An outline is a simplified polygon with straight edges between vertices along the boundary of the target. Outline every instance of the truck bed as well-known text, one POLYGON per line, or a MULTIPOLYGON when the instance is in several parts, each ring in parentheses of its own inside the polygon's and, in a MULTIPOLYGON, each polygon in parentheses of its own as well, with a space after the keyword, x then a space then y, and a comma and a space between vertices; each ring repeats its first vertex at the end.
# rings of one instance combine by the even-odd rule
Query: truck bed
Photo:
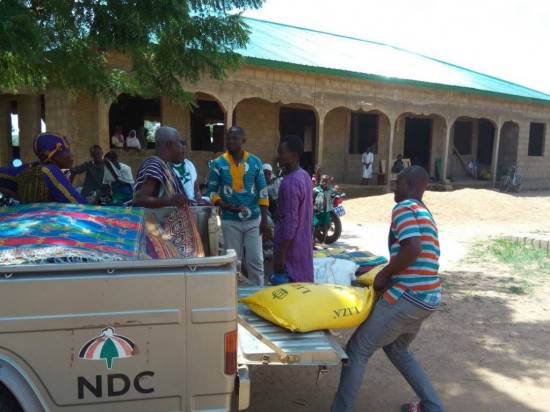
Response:
MULTIPOLYGON (((345 364, 348 358, 343 349, 329 330, 300 333, 292 332, 263 319, 250 310, 246 305, 239 303, 238 310, 238 317, 254 329, 254 334, 248 331, 243 325, 239 324, 239 344, 238 348, 239 352, 238 360, 239 364, 256 365, 266 364, 273 365, 295 365, 310 366, 315 365, 322 366, 337 365, 341 362, 345 364), (290 356, 286 359, 282 358, 277 352, 261 341, 266 339, 277 346, 281 351, 290 356), (260 339, 256 338, 256 334, 260 334, 260 339)), ((259 290, 260 286, 239 286, 238 291, 239 298, 248 296, 259 290)))

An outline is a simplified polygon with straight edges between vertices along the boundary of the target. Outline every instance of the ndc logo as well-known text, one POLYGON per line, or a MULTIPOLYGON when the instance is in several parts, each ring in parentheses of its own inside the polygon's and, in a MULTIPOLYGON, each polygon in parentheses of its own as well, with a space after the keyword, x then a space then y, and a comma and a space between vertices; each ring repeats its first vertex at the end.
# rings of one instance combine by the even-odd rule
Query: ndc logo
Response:
POLYGON ((81 349, 79 353, 79 359, 98 360, 105 359, 108 370, 112 369, 113 360, 116 358, 120 358, 133 357, 135 345, 133 341, 123 336, 114 334, 116 333, 113 327, 108 327, 102 330, 101 335, 89 340, 81 349))
MULTIPOLYGON (((95 376, 95 383, 82 376, 77 376, 78 399, 84 399, 84 395, 85 389, 97 398, 102 398, 104 395, 104 387, 106 387, 106 397, 120 396, 126 394, 132 386, 139 393, 146 394, 154 392, 155 388, 144 386, 155 373, 151 371, 144 371, 139 373, 133 378, 121 373, 95 376)), ((108 327, 102 330, 101 335, 90 340, 84 344, 79 353, 78 358, 86 360, 105 360, 107 369, 112 370, 114 358, 126 358, 131 357, 137 354, 137 349, 135 343, 127 337, 115 334, 115 329, 112 327, 108 327)))

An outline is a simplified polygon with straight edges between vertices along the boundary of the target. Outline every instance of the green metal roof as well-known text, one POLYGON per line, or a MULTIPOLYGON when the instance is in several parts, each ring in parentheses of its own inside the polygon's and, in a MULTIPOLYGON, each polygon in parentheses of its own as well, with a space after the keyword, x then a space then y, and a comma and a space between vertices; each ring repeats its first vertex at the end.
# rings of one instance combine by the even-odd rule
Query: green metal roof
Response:
POLYGON ((534 100, 550 103, 550 95, 500 79, 486 75, 438 60, 384 44, 265 21, 243 17, 244 22, 250 27, 250 39, 246 48, 237 50, 250 64, 368 79, 386 82, 407 84, 488 95, 498 95, 527 101, 534 100))

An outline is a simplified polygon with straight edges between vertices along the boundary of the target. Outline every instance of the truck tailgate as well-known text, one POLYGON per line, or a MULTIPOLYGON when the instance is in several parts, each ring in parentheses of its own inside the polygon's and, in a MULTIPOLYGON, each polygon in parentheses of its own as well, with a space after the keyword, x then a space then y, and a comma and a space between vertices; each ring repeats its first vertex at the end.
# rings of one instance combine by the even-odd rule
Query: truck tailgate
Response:
MULTIPOLYGON (((334 365, 347 362, 347 356, 334 336, 327 330, 302 333, 292 332, 276 325, 256 315, 246 305, 239 303, 238 312, 240 318, 254 329, 254 334, 250 332, 240 324, 238 328, 239 354, 238 363, 247 365, 262 364, 280 365, 284 364, 301 365, 317 365, 322 366, 334 365), (290 357, 284 359, 274 350, 254 336, 260 334, 262 340, 269 341, 290 357)), ((238 291, 239 298, 248 296, 262 288, 257 286, 239 286, 238 291)))

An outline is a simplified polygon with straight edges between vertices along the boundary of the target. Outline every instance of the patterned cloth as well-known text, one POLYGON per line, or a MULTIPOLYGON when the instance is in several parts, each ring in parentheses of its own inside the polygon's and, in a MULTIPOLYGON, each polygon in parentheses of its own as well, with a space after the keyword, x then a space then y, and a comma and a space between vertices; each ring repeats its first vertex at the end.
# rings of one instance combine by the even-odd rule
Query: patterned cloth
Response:
POLYGON ((392 286, 385 292, 384 297, 393 305, 406 291, 410 290, 418 300, 431 306, 439 305, 441 298, 441 282, 438 274, 440 250, 438 236, 438 231, 432 215, 424 205, 409 199, 399 203, 393 208, 392 213, 391 236, 393 240, 390 244, 390 260, 397 255, 400 249, 400 241, 413 237, 420 237, 422 251, 418 258, 408 267, 392 277, 392 286))
POLYGON ((144 209, 138 208, 102 207, 87 205, 48 203, 24 205, 0 209, 0 265, 55 263, 134 260, 139 258, 140 241, 144 226, 144 209))
POLYGON ((38 162, 31 164, 27 164, 17 167, 8 167, 0 168, 0 185, 18 193, 21 203, 51 202, 68 203, 74 203, 87 204, 86 199, 79 194, 74 188, 59 167, 53 163, 43 164, 38 162))
POLYGON ((154 259, 165 259, 199 257, 204 257, 204 249, 197 226, 192 213, 188 205, 175 210, 160 223, 152 212, 146 216, 146 231, 147 251, 148 255, 154 259))
POLYGON ((242 161, 238 165, 234 162, 233 157, 227 152, 217 158, 211 162, 210 171, 208 177, 208 192, 213 204, 220 199, 227 203, 236 206, 244 205, 246 208, 244 212, 236 213, 224 210, 222 212, 221 219, 226 220, 240 221, 257 219, 260 215, 260 210, 259 206, 269 206, 267 186, 263 172, 261 160, 257 157, 244 150, 242 161))
POLYGON ((316 250, 313 254, 314 258, 332 257, 334 258, 350 260, 359 266, 355 274, 360 274, 368 272, 369 270, 378 265, 387 263, 389 261, 383 256, 376 256, 369 252, 359 251, 348 251, 344 248, 335 248, 331 249, 316 250))

